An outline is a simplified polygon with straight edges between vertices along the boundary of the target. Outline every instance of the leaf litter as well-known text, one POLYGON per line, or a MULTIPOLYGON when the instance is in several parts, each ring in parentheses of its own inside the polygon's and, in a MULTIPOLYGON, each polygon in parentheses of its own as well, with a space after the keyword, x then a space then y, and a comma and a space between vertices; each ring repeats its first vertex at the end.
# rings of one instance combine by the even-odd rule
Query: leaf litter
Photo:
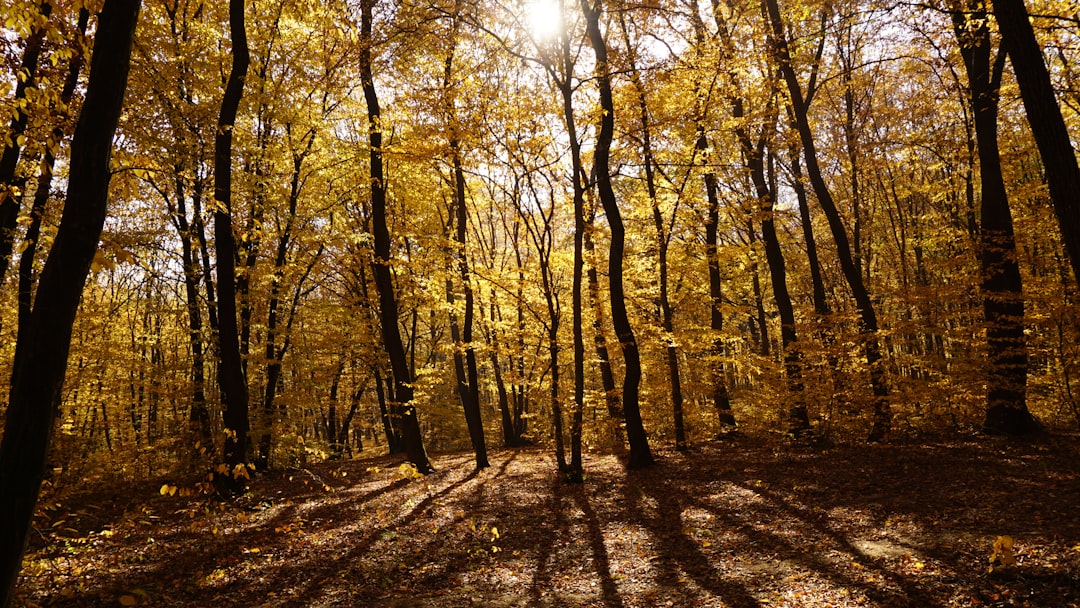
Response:
POLYGON ((988 607, 1011 606, 1080 608, 1080 441, 1074 436, 1055 436, 1036 444, 989 438, 952 439, 920 444, 804 446, 746 437, 704 444, 685 452, 658 450, 660 465, 641 471, 626 471, 616 456, 588 456, 584 484, 559 482, 551 452, 537 448, 492 451, 490 468, 476 471, 469 453, 433 457, 434 475, 415 476, 395 457, 331 462, 254 477, 247 495, 228 503, 190 491, 174 480, 106 487, 78 494, 44 497, 16 595, 16 605, 72 607, 115 606, 195 606, 580 607, 988 607))

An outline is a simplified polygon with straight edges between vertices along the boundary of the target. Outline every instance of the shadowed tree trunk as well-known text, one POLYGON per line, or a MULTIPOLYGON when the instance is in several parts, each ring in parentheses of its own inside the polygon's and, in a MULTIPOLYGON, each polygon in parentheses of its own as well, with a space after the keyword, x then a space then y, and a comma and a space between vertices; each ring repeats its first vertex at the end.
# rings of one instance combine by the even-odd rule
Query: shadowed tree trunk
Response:
POLYGON ((96 40, 83 108, 71 144, 67 198, 56 237, 41 275, 36 300, 24 338, 17 343, 3 437, 0 441, 0 549, 0 606, 10 606, 43 476, 66 369, 75 316, 105 220, 110 176, 109 165, 113 139, 125 96, 132 44, 140 5, 138 0, 107 0, 98 18, 96 40))
MULTIPOLYGON (((43 20, 27 39, 16 81, 12 119, 8 130, 7 141, 0 156, 0 284, 5 279, 13 250, 16 226, 25 178, 15 175, 21 154, 23 135, 29 123, 28 108, 21 103, 27 101, 27 91, 35 88, 38 63, 45 36, 45 23, 51 14, 52 5, 44 1, 38 8, 43 20)), ((47 155, 51 153, 46 145, 47 155)))
MULTIPOLYGON (((33 268, 41 233, 42 224, 46 208, 49 201, 54 177, 55 155, 51 146, 46 146, 30 214, 30 221, 23 240, 24 246, 21 254, 18 272, 18 336, 26 333, 32 308, 35 279, 33 268)), ((60 97, 61 104, 66 108, 70 103, 74 94, 85 59, 82 51, 77 49, 68 66, 68 71, 60 97)), ((79 13, 77 28, 81 40, 85 35, 90 15, 89 11, 82 9, 79 13)), ((52 142, 58 144, 64 138, 64 128, 58 125, 52 132, 52 142)), ((0 283, 4 277, 0 272, 0 283)))
POLYGON ((952 13, 954 29, 968 76, 968 89, 978 149, 981 197, 980 254, 984 316, 987 326, 988 366, 986 370, 987 394, 985 429, 990 432, 1019 435, 1039 431, 1040 427, 1026 407, 1026 385, 1028 366, 1027 346, 1024 331, 1024 302, 1011 213, 1001 166, 997 134, 999 91, 1005 56, 1000 50, 996 61, 991 65, 991 43, 987 15, 980 2, 965 2, 965 6, 956 5, 952 13))
POLYGON ((214 221, 219 313, 219 357, 218 378, 223 400, 223 422, 225 429, 224 462, 228 470, 221 490, 231 495, 238 495, 245 486, 249 424, 249 395, 240 348, 237 309, 235 260, 237 251, 232 226, 232 209, 231 202, 233 130, 249 64, 243 0, 230 0, 230 33, 232 45, 232 64, 221 107, 215 139, 214 221))
POLYGON ((771 25, 775 57, 787 86, 797 130, 803 147, 807 173, 819 203, 828 220, 835 244, 841 269, 850 288, 860 315, 863 350, 869 370, 873 395, 873 425, 867 440, 880 442, 888 433, 891 426, 891 413, 889 403, 889 391, 886 381, 878 338, 878 324, 875 310, 858 268, 854 262, 847 233, 834 200, 823 177, 817 156, 815 143, 808 116, 808 105, 792 63, 782 19, 777 0, 763 0, 765 10, 771 25))
POLYGON ((598 196, 607 218, 611 233, 608 270, 613 327, 620 343, 624 358, 624 378, 622 395, 627 437, 630 449, 628 468, 650 467, 654 462, 642 421, 639 404, 639 386, 641 378, 641 367, 638 345, 628 316, 623 281, 623 261, 625 242, 625 230, 610 178, 609 156, 614 129, 614 106, 608 60, 607 47, 600 29, 600 18, 603 7, 601 0, 581 0, 581 8, 585 18, 588 37, 596 58, 595 70, 602 112, 594 155, 594 165, 598 196))
POLYGON ((1018 83, 1030 126, 1041 155, 1055 212, 1070 260, 1075 280, 1080 281, 1080 170, 1065 122, 1061 113, 1039 43, 1035 35, 1024 0, 993 0, 993 10, 1018 83))
POLYGON ((426 474, 434 471, 426 454, 414 400, 413 381, 398 321, 398 308, 391 271, 391 244, 386 215, 386 188, 383 169, 382 132, 380 108, 372 77, 372 15, 376 0, 361 0, 361 51, 360 64, 362 84, 367 106, 369 135, 371 218, 373 238, 373 267, 374 281, 379 300, 380 322, 384 345, 389 357, 393 378, 393 389, 390 404, 391 414, 398 418, 406 455, 418 472, 426 474))
MULTIPOLYGON (((475 301, 466 250, 467 220, 467 211, 464 169, 462 165, 461 145, 455 105, 453 81, 453 67, 454 51, 452 47, 445 60, 443 88, 452 164, 454 194, 449 222, 454 226, 452 260, 456 261, 456 268, 464 295, 464 314, 461 326, 459 330, 454 304, 453 280, 447 278, 447 299, 450 306, 450 321, 452 337, 454 344, 454 363, 459 399, 462 405, 478 469, 489 467, 481 409, 476 353, 473 344, 473 334, 475 301)), ((453 42, 456 46, 458 19, 456 13, 452 18, 453 42)))

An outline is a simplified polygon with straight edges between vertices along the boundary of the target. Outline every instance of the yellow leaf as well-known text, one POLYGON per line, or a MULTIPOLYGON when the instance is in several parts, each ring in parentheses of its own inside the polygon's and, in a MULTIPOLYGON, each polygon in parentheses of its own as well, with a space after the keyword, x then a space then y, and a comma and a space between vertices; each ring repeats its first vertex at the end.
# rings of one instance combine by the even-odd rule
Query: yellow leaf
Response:
POLYGON ((997 537, 993 544, 993 551, 990 557, 991 571, 996 567, 1008 567, 1016 565, 1016 561, 1013 553, 1014 539, 1010 536, 1006 535, 997 537))

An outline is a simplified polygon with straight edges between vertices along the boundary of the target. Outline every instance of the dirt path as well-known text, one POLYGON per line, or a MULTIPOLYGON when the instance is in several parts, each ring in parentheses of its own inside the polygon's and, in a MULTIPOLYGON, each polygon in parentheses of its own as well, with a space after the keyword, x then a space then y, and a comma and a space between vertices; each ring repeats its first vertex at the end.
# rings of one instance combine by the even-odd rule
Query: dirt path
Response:
POLYGON ((1057 436, 1042 444, 1013 444, 986 438, 919 445, 808 447, 769 444, 746 438, 704 446, 685 454, 662 452, 658 468, 627 473, 613 456, 588 458, 585 484, 565 485, 555 481, 553 460, 546 450, 495 451, 491 468, 476 473, 467 454, 434 458, 438 472, 423 479, 405 479, 392 458, 329 463, 257 479, 250 494, 230 505, 203 498, 159 495, 159 484, 51 501, 40 517, 16 602, 30 606, 198 606, 561 607, 565 606, 898 607, 995 606, 1080 607, 1080 441, 1057 436), (988 574, 993 541, 1004 534, 1014 538, 1017 566, 988 574))

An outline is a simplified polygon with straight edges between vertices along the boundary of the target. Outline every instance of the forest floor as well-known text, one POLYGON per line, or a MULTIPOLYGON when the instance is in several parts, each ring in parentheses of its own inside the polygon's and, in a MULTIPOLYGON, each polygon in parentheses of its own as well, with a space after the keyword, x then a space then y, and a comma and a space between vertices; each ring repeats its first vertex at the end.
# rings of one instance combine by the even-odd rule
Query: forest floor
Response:
POLYGON ((550 449, 494 450, 489 468, 476 472, 471 454, 434 456, 436 472, 420 480, 404 475, 393 457, 324 463, 257 477, 241 499, 225 503, 207 496, 161 495, 161 481, 49 499, 41 510, 17 592, 16 606, 182 606, 565 607, 778 607, 1027 606, 1043 608, 1080 607, 1080 437, 1054 436, 1030 444, 980 437, 878 445, 803 446, 739 437, 698 446, 687 452, 658 451, 658 466, 627 472, 615 456, 587 457, 584 484, 560 482, 550 449), (1015 564, 990 571, 994 540, 1011 535, 1015 564))

